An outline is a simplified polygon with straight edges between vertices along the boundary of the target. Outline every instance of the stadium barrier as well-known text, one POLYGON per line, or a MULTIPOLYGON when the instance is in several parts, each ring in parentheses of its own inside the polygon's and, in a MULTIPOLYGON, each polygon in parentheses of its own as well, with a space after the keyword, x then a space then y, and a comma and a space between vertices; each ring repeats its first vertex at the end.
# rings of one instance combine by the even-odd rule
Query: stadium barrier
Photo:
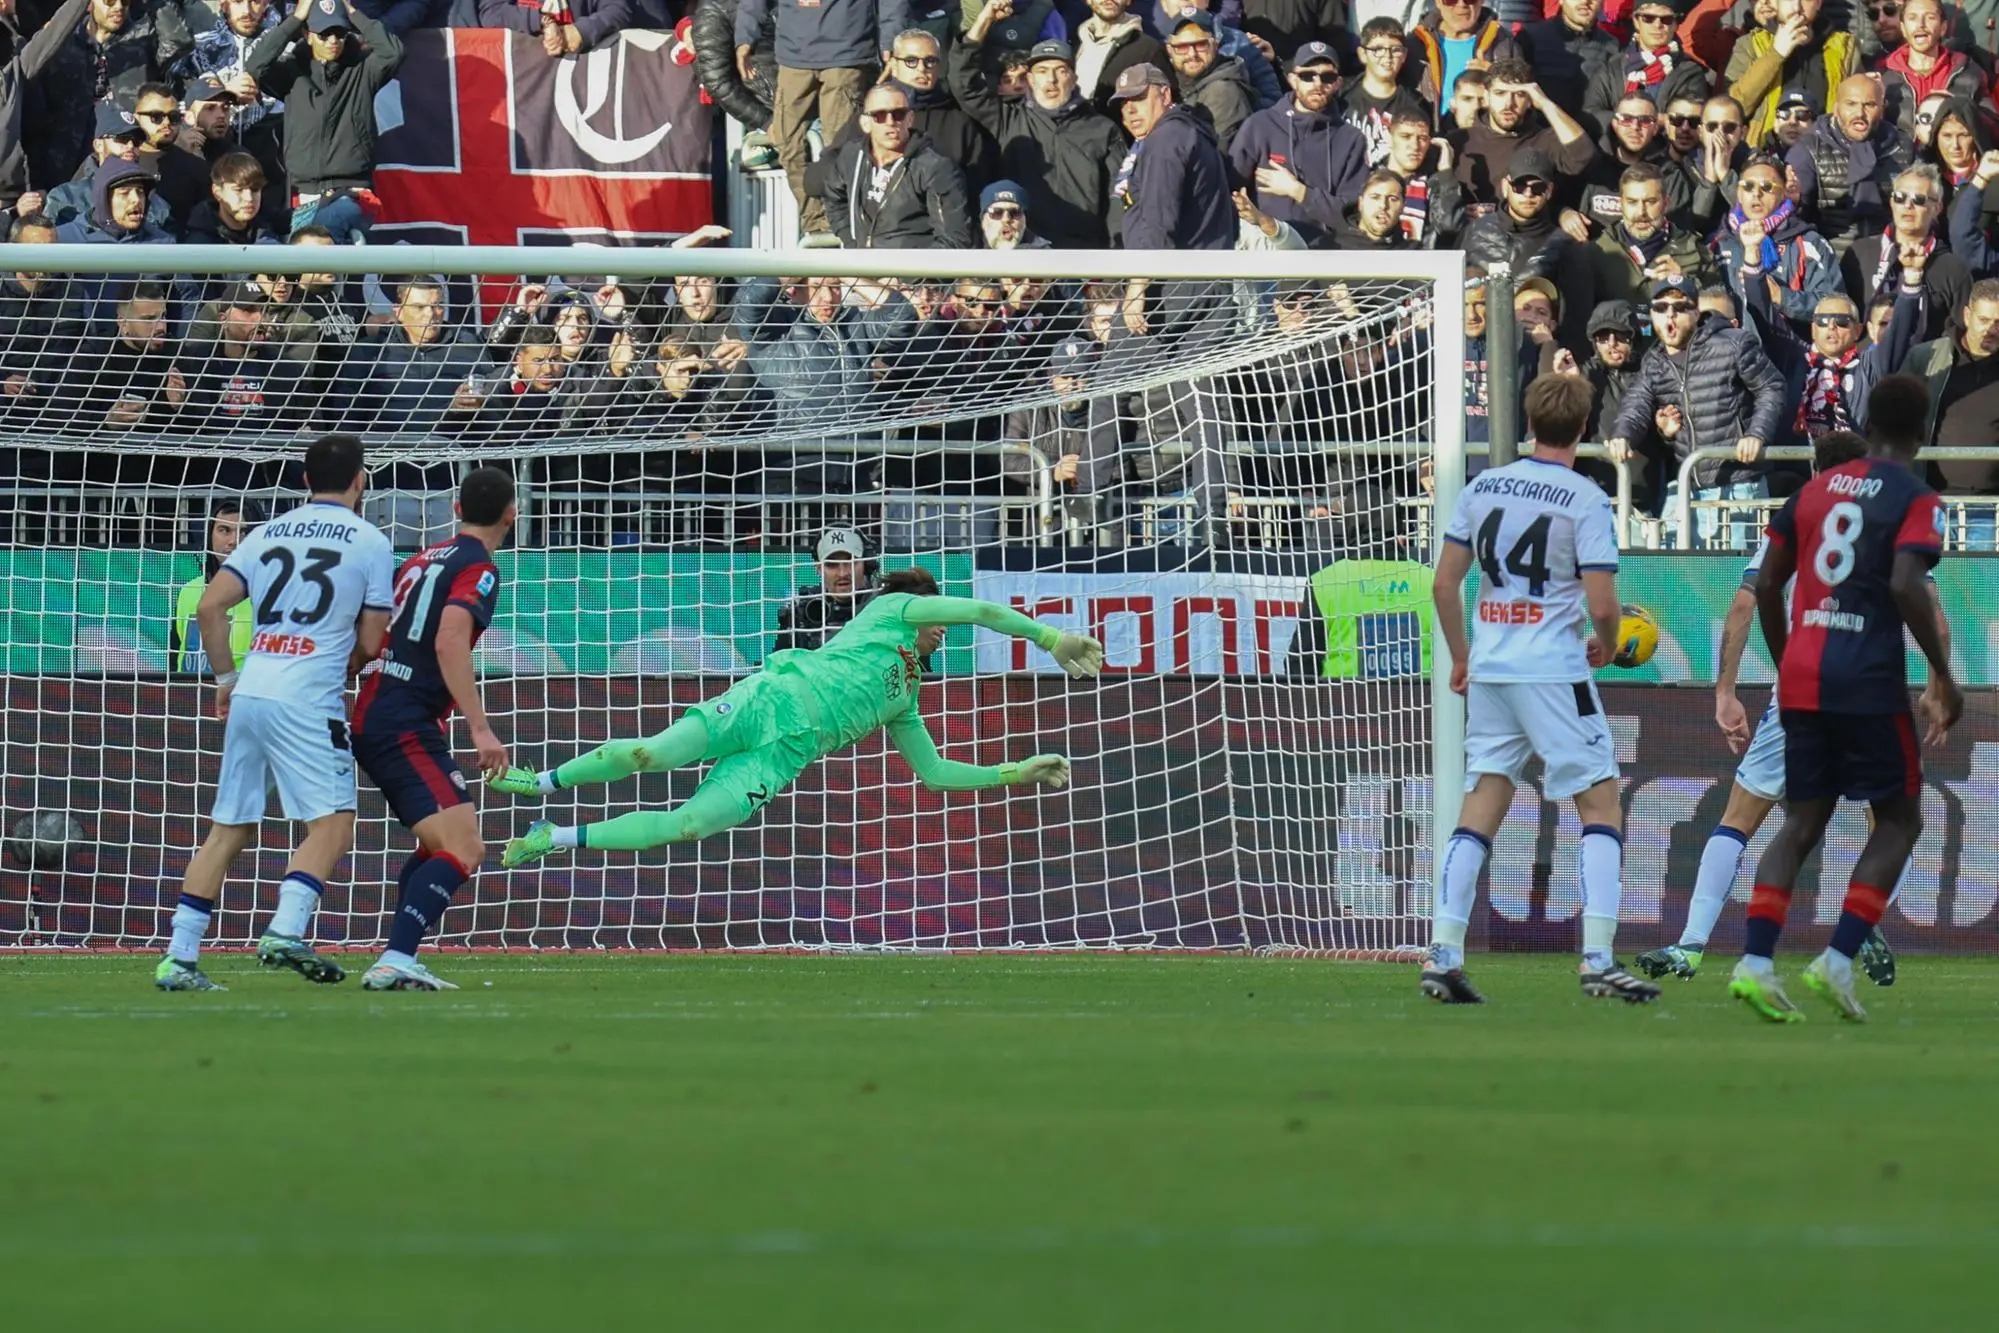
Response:
MULTIPOLYGON (((1733 446, 1705 446, 1691 450, 1678 466, 1673 514, 1677 530, 1671 544, 1680 551, 1693 550, 1696 544, 1695 513, 1712 512, 1724 520, 1739 514, 1766 515, 1783 506, 1783 498, 1764 498, 1694 500, 1693 475, 1702 462, 1734 460, 1733 446)), ((1973 512, 1999 510, 1999 496, 1945 494, 1941 499, 1947 514, 1946 550, 1965 550, 1973 512)), ((1999 459, 1999 446, 1930 446, 1918 452, 1918 462, 1983 461, 1999 459)), ((1811 446, 1766 446, 1762 456, 1772 461, 1809 463, 1814 456, 1811 446)), ((1762 525, 1737 522, 1732 526, 1750 531, 1750 539, 1731 542, 1729 549, 1753 549, 1762 525)), ((1991 513, 1987 513, 1986 531, 1991 532, 1991 513)), ((1665 544, 1656 538, 1649 545, 1665 544)))

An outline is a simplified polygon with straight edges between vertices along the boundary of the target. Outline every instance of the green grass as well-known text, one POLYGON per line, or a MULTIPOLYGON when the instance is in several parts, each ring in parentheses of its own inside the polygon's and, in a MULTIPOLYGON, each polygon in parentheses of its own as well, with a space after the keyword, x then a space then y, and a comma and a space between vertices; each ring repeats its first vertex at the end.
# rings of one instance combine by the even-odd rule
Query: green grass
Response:
POLYGON ((1646 1010, 1580 1000, 1565 958, 1474 959, 1492 1006, 1448 1011, 1420 1000, 1405 968, 1229 958, 444 957, 458 994, 382 996, 306 984, 236 956, 209 960, 229 995, 158 995, 143 958, 0 958, 0 1303, 7 1329, 607 1329, 1469 1329, 1897 1329, 1937 1316, 1983 1327, 1999 1243, 1999 964, 1907 959, 1899 986, 1867 993, 1875 1022, 1845 1028, 1813 1004, 1807 1025, 1767 1027, 1726 1001, 1721 967, 1646 1010))

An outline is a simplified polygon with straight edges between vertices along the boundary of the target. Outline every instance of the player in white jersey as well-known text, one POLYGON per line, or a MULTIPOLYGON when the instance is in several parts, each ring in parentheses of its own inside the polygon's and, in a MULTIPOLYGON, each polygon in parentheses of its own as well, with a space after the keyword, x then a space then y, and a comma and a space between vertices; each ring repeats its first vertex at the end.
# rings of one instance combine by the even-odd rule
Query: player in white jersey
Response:
POLYGON ((1574 798, 1582 823, 1579 866, 1583 903, 1582 990, 1585 996, 1641 1003, 1656 999, 1660 990, 1617 965, 1613 950, 1621 892, 1621 813, 1613 741, 1590 672, 1612 657, 1621 615, 1615 580, 1619 553, 1609 498, 1593 482, 1574 473, 1575 447, 1590 413, 1591 390, 1587 380, 1550 373, 1530 384, 1524 403, 1535 446, 1530 457, 1480 474, 1459 496, 1438 562, 1432 593, 1452 658, 1452 689, 1467 695, 1466 790, 1456 830, 1444 851, 1430 947, 1421 976, 1422 993, 1445 1003, 1483 1003, 1463 970, 1463 949, 1484 861, 1531 758, 1541 757, 1544 794, 1551 799, 1574 798), (1475 559, 1482 572, 1474 632, 1468 645, 1461 586, 1475 559))
POLYGON ((350 435, 329 435, 310 445, 304 458, 310 501, 260 526, 230 555, 201 598, 196 616, 216 674, 215 714, 225 725, 222 767, 208 835, 187 867, 166 957, 156 966, 155 983, 162 990, 222 989, 198 969, 199 950, 229 867, 252 838, 264 814, 270 786, 276 785, 285 817, 307 825, 280 888, 278 909, 257 948, 261 963, 291 968, 313 982, 337 982, 346 975, 337 965, 318 956, 304 940, 325 882, 351 847, 355 806, 354 766, 347 732, 345 692, 352 662, 372 660, 381 648, 392 606, 393 550, 384 535, 356 513, 366 484, 361 441, 350 435), (256 633, 239 671, 229 648, 228 612, 246 598, 251 602, 256 633))
MULTIPOLYGON (((1650 978, 1672 975, 1689 979, 1696 976, 1718 917, 1732 892, 1746 847, 1785 793, 1785 740, 1774 689, 1752 736, 1735 684, 1756 611, 1755 587, 1769 543, 1766 536, 1745 569, 1724 622, 1717 669, 1715 719, 1732 751, 1741 757, 1724 812, 1703 849, 1686 921, 1678 943, 1639 954, 1634 963, 1650 978)), ((1832 431, 1814 441, 1814 470, 1823 472, 1865 456, 1866 440, 1851 431, 1832 431)), ((1870 979, 1883 987, 1895 983, 1895 956, 1877 925, 1856 958, 1870 979)), ((1948 626, 1939 606, 1939 629, 1948 652, 1948 626)), ((1902 887, 1899 880, 1891 903, 1902 887)))

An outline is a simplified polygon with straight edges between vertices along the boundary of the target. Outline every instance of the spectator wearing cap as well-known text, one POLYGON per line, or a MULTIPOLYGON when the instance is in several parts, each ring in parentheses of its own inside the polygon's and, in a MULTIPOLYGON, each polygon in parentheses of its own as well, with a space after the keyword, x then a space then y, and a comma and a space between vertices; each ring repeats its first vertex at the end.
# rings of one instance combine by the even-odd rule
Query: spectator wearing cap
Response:
POLYGON ((800 587, 778 610, 773 652, 818 649, 855 618, 876 594, 874 567, 862 535, 852 528, 832 528, 823 533, 815 544, 813 554, 819 583, 800 587))
POLYGON ((1057 248, 1106 249, 1116 232, 1116 188, 1126 153, 1126 140, 1117 125, 1091 107, 1077 90, 1071 49, 1060 43, 1039 43, 1029 54, 1028 92, 1019 103, 1002 102, 980 64, 982 47, 996 11, 1007 0, 989 0, 949 56, 952 89, 961 106, 992 133, 999 145, 1001 173, 1027 187, 1036 230, 1057 248))
POLYGON ((1341 117, 1335 99, 1339 75, 1335 53, 1322 43, 1309 43, 1299 51, 1289 74, 1293 91, 1272 107, 1249 116, 1228 151, 1236 179, 1253 183, 1258 210, 1293 226, 1309 245, 1339 223, 1343 209, 1355 199, 1367 175, 1368 147, 1364 133, 1341 117))
POLYGON ((262 222, 265 179, 262 165, 254 155, 238 149, 219 158, 211 169, 211 198, 196 207, 189 216, 184 238, 187 243, 241 245, 276 243, 283 239, 262 222))
MULTIPOLYGON (((647 26, 642 6, 633 0, 561 0, 560 6, 524 6, 513 0, 478 0, 479 27, 510 29, 538 39, 544 54, 553 59, 601 48, 616 41, 618 34, 628 28, 647 26)), ((396 14, 405 25, 389 29, 400 34, 421 23, 423 12, 396 14)), ((413 11, 419 0, 403 0, 402 8, 413 11)), ((381 10, 393 12, 390 4, 377 0, 381 10)))
POLYGON ((355 10, 349 0, 298 0, 290 16, 259 40, 247 61, 247 71, 265 91, 286 100, 284 147, 294 195, 292 227, 318 222, 343 243, 368 230, 381 207, 372 190, 376 126, 373 100, 401 64, 404 50, 399 39, 371 17, 355 10))
POLYGON ((1403 178, 1405 187, 1401 226, 1413 242, 1425 249, 1456 248, 1464 225, 1463 188, 1443 161, 1450 147, 1435 140, 1429 115, 1421 111, 1397 113, 1390 125, 1388 167, 1403 178))
POLYGON ((913 114, 907 93, 897 84, 884 83, 867 90, 861 114, 863 137, 847 143, 832 155, 827 167, 824 203, 829 226, 847 248, 970 248, 973 242, 964 178, 958 167, 912 131, 913 114))
MULTIPOLYGON (((1650 306, 1657 343, 1644 354, 1638 377, 1628 386, 1606 443, 1613 462, 1630 458, 1633 443, 1653 428, 1670 443, 1675 471, 1697 449, 1719 446, 1733 450, 1731 456, 1700 460, 1693 473, 1694 501, 1744 500, 1768 496, 1767 468, 1762 449, 1783 430, 1786 399, 1784 380, 1753 331, 1735 328, 1720 316, 1699 311, 1699 286, 1691 276, 1679 275, 1654 284, 1650 306)), ((1696 544, 1709 546, 1723 529, 1720 509, 1694 509, 1696 544)), ((1677 542, 1677 479, 1669 484, 1664 502, 1669 540, 1677 542)), ((1753 526, 1739 518, 1729 524, 1728 543, 1737 548, 1747 545, 1753 526)))
POLYGON ((1148 62, 1170 76, 1172 68, 1162 43, 1145 31, 1141 16, 1130 12, 1133 0, 1087 0, 1090 16, 1077 26, 1075 38, 1077 88, 1080 94, 1100 110, 1110 110, 1110 97, 1123 70, 1135 64, 1148 62))
POLYGON ((1711 253, 1700 236, 1676 225, 1671 219, 1665 179, 1657 166, 1642 162, 1626 169, 1618 182, 1617 212, 1594 237, 1590 252, 1594 275, 1594 291, 1601 297, 1637 305, 1648 299, 1652 285, 1663 278, 1687 273, 1703 288, 1720 279, 1711 253))
POLYGON ((1643 95, 1661 112, 1677 100, 1705 101, 1712 91, 1712 71, 1682 48, 1676 33, 1678 14, 1671 0, 1637 0, 1632 13, 1632 37, 1615 59, 1605 62, 1593 75, 1583 102, 1584 115, 1601 126, 1629 94, 1643 95))
POLYGON ((1225 250, 1235 248, 1236 218, 1228 194, 1228 167, 1209 122, 1178 103, 1169 81, 1150 65, 1128 68, 1113 95, 1134 145, 1120 174, 1119 194, 1124 204, 1121 238, 1125 249, 1190 250, 1225 250))
MULTIPOLYGON (((1050 460, 1053 480, 1071 523, 1088 528, 1097 516, 1096 498, 1115 489, 1122 482, 1123 450, 1117 415, 1112 401, 1090 397, 1090 386, 1102 358, 1102 345, 1086 336, 1073 336, 1060 342, 1049 355, 1046 384, 1053 401, 1007 413, 1004 428, 1007 438, 1026 442, 1050 460)), ((1015 454, 1002 457, 1002 475, 1021 490, 1031 489, 1036 479, 1027 473, 1027 460, 1015 454)))
POLYGON ((1560 228, 1555 204, 1556 166, 1543 152, 1529 149, 1512 157, 1510 172, 1499 181, 1499 207, 1470 223, 1463 240, 1469 262, 1488 270, 1499 264, 1509 264, 1515 277, 1540 276, 1551 278, 1561 295, 1561 303, 1572 325, 1564 329, 1561 341, 1570 347, 1581 344, 1582 323, 1594 302, 1589 250, 1560 228))
POLYGON ((1488 70, 1488 97, 1485 113, 1464 136, 1455 167, 1459 178, 1474 201, 1496 200, 1498 183, 1512 173, 1515 155, 1534 151, 1550 162, 1562 178, 1577 178, 1587 171, 1596 151, 1580 122, 1553 102, 1533 80, 1531 68, 1523 59, 1512 58, 1495 62, 1488 70))
POLYGON ((1523 25, 1519 34, 1537 81, 1557 104, 1569 108, 1583 108, 1590 82, 1600 69, 1615 62, 1621 57, 1617 38, 1600 25, 1604 7, 1603 0, 1559 0, 1550 16, 1523 25))
POLYGON ((1942 337, 1951 312, 1963 307, 1974 279, 1965 258, 1951 251, 1938 233, 1944 192, 1940 174, 1934 166, 1924 161, 1908 168, 1895 177, 1888 197, 1889 223, 1885 229, 1858 237, 1843 259, 1842 270, 1846 291, 1858 293, 1861 308, 1871 304, 1878 292, 1896 290, 1895 274, 1913 269, 1921 275, 1926 316, 1914 336, 1918 341, 1942 337), (1913 254, 1923 255, 1923 262, 1912 266, 1909 261, 1913 254))
POLYGON ((1050 249, 1047 241, 1032 232, 1027 212, 1027 191, 1011 179, 990 183, 981 193, 979 224, 981 246, 990 250, 1050 249))
MULTIPOLYGON (((1509 27, 1477 0, 1440 0, 1409 33, 1414 63, 1413 84, 1417 92, 1441 114, 1452 105, 1459 76, 1473 69, 1474 62, 1482 72, 1492 65, 1518 57, 1524 51, 1509 27)), ((1532 82, 1531 66, 1526 81, 1532 82)))
MULTIPOLYGON (((106 161, 117 160, 137 163, 145 137, 132 113, 111 102, 97 104, 92 157, 74 178, 46 192, 43 212, 53 222, 60 225, 88 212, 91 206, 92 186, 96 172, 106 161)), ((149 206, 149 220, 172 231, 170 212, 167 202, 157 189, 149 206)))
POLYGON ((1353 203, 1345 206, 1323 245, 1340 250, 1369 250, 1378 251, 1414 248, 1414 244, 1404 232, 1400 224, 1405 188, 1402 178, 1392 170, 1383 167, 1367 176, 1353 203))
POLYGON ((178 5, 169 0, 93 0, 38 80, 35 110, 22 124, 31 184, 40 190, 69 179, 88 155, 95 122, 94 103, 109 98, 130 106, 142 85, 166 78, 173 66, 191 49, 192 39, 178 5))
MULTIPOLYGON (((1390 126, 1398 115, 1419 114, 1429 123, 1434 124, 1434 109, 1401 81, 1409 50, 1402 26, 1393 18, 1370 19, 1360 34, 1358 51, 1362 76, 1347 87, 1339 102, 1344 119, 1360 130, 1367 145, 1369 168, 1386 165, 1389 155, 1390 126)), ((1337 54, 1326 43, 1312 43, 1300 48, 1291 65, 1294 94, 1297 89, 1297 73, 1306 66, 1307 59, 1323 69, 1330 59, 1331 87, 1339 87, 1337 54)))
POLYGON ((1188 7, 1175 18, 1165 47, 1174 70, 1175 101, 1183 108, 1207 119, 1214 129, 1221 151, 1227 156, 1237 130, 1256 109, 1255 97, 1240 60, 1218 55, 1214 17, 1203 10, 1188 7))
POLYGON ((1761 143, 1781 155, 1797 144, 1819 117, 1822 104, 1798 87, 1783 92, 1776 105, 1773 119, 1767 131, 1759 138, 1749 138, 1751 145, 1761 143))
POLYGON ((1726 91, 1750 113, 1746 142, 1762 144, 1772 131, 1777 104, 1788 89, 1801 89, 1818 107, 1828 107, 1839 84, 1859 70, 1861 60, 1853 34, 1838 29, 1820 14, 1824 0, 1776 0, 1774 26, 1750 28, 1736 41, 1725 69, 1726 91))
POLYGON ((1737 179, 1737 205, 1727 213, 1717 247, 1723 277, 1741 306, 1747 282, 1764 281, 1781 313, 1802 327, 1810 319, 1819 299, 1840 286, 1839 259, 1829 244, 1805 222, 1796 205, 1786 196, 1783 166, 1772 157, 1751 158, 1737 179))
POLYGON ((215 432, 259 433, 296 427, 302 421, 295 398, 300 377, 298 365, 281 361, 269 338, 269 296, 261 285, 249 280, 232 283, 217 302, 213 341, 189 341, 178 360, 187 379, 187 401, 182 410, 182 424, 191 428, 215 432))
MULTIPOLYGON (((32 103, 38 108, 47 94, 43 81, 65 52, 71 34, 87 10, 90 0, 67 0, 30 35, 23 32, 14 3, 0 5, 0 113, 0 206, 19 217, 38 210, 44 201, 31 194, 23 207, 19 199, 29 188, 29 155, 25 146, 25 108, 32 103)), ((54 180, 36 180, 36 195, 62 182, 60 175, 54 180)))
POLYGON ((1879 62, 1886 102, 1886 114, 1907 136, 1917 137, 1917 109, 1931 96, 1957 97, 1976 103, 1986 99, 1991 90, 1991 75, 1963 51, 1948 48, 1949 24, 1941 0, 1906 0, 1901 7, 1900 24, 1903 42, 1879 62))
MULTIPOLYGON (((1237 0, 1157 0, 1150 13, 1149 29, 1164 45, 1183 11, 1189 8, 1211 12, 1215 19, 1214 33, 1218 53, 1224 57, 1240 60, 1255 95, 1257 110, 1274 104, 1284 91, 1278 76, 1275 52, 1267 55, 1259 43, 1241 28, 1242 9, 1237 0)), ((1346 39, 1342 36, 1339 45, 1344 48, 1346 39)), ((1170 60, 1165 72, 1172 74, 1170 60)))
POLYGON ((837 129, 853 119, 876 72, 907 23, 904 0, 827 0, 814 4, 792 4, 763 0, 740 0, 735 20, 736 61, 745 84, 755 85, 752 57, 767 14, 775 13, 777 73, 770 132, 793 193, 799 204, 802 230, 809 236, 828 234, 828 225, 822 202, 806 185, 807 133, 814 120, 837 129))
MULTIPOLYGON (((247 73, 248 57, 258 40, 282 22, 282 6, 271 0, 219 0, 215 27, 195 37, 191 53, 177 66, 175 73, 185 79, 211 74, 232 92, 236 103, 232 115, 234 138, 257 157, 276 196, 284 197, 282 130, 283 102, 259 87, 255 78, 247 73)), ((428 0, 402 0, 403 7, 428 8, 428 0)))
POLYGON ((1796 198, 1806 219, 1841 256, 1862 236, 1880 230, 1888 221, 1888 195, 1898 174, 1915 161, 1915 143, 1885 116, 1881 85, 1876 76, 1856 74, 1839 83, 1832 114, 1817 121, 1785 156, 1786 165, 1796 182, 1796 198))

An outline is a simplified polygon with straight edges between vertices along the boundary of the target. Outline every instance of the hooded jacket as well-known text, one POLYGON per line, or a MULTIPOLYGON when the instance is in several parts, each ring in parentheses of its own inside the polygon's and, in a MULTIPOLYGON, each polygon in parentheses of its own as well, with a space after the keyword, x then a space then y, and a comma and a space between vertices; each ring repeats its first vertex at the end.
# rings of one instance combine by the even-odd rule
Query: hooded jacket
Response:
MULTIPOLYGON (((983 126, 962 110, 943 85, 926 91, 899 83, 909 100, 913 111, 912 142, 919 137, 957 167, 963 176, 967 198, 975 200, 986 185, 997 178, 997 145, 983 126)), ((831 158, 850 143, 864 141, 858 106, 855 118, 840 128, 826 145, 822 157, 806 165, 804 178, 807 195, 825 196, 831 158)))
POLYGON ((1865 141, 1853 142, 1828 114, 1815 121, 1786 156, 1786 166, 1797 175, 1799 207, 1823 237, 1839 244, 1888 224, 1888 197, 1894 177, 1914 161, 1914 144, 1886 114, 1865 141))
POLYGON ((779 68, 804 69, 871 68, 879 64, 881 53, 891 49, 896 35, 908 27, 905 0, 824 0, 816 4, 791 4, 776 0, 739 0, 735 22, 735 46, 755 45, 767 13, 775 13, 775 53, 779 68))
POLYGON ((1916 109, 1928 96, 1938 93, 1973 102, 1984 100, 1990 86, 1990 77, 1963 51, 1944 49, 1936 68, 1927 75, 1917 75, 1910 68, 1908 46, 1898 48, 1877 64, 1881 71, 1885 104, 1884 121, 1895 123, 1905 135, 1914 138, 1916 109))
POLYGON ((1218 55, 1201 74, 1190 77, 1175 71, 1173 78, 1176 102, 1208 120, 1215 130, 1217 140, 1224 154, 1229 152, 1233 139, 1241 126, 1257 109, 1255 95, 1239 60, 1218 55))
POLYGON ((1106 249, 1119 228, 1115 185, 1125 160, 1127 145, 1123 130, 1077 95, 1052 112, 1037 105, 1031 93, 1018 103, 1002 102, 979 64, 981 45, 967 40, 953 46, 948 57, 951 87, 959 105, 998 141, 1000 175, 1023 183, 1029 192, 1028 212, 1036 231, 1057 248, 1106 249))
POLYGON ((957 167, 920 136, 911 136, 902 157, 890 166, 881 200, 871 199, 874 165, 864 136, 849 141, 832 155, 826 175, 824 203, 830 227, 849 249, 916 248, 969 248, 973 245, 971 218, 964 177, 957 167))
MULTIPOLYGON (((1240 60, 1255 95, 1258 110, 1274 104, 1286 90, 1275 68, 1244 32, 1240 6, 1226 1, 1209 7, 1216 16, 1216 56, 1240 60)), ((1171 38, 1173 18, 1184 6, 1176 1, 1170 5, 1163 0, 1147 14, 1148 30, 1162 45, 1171 38)), ((1172 77, 1174 73, 1169 62, 1162 64, 1162 71, 1172 77)), ((1280 55, 1289 55, 1291 48, 1276 46, 1280 55)), ((1136 12, 1138 7, 1135 3, 1129 12, 1136 12)), ((1100 90, 1108 97, 1108 88, 1100 90)))
MULTIPOLYGON (((1777 280, 1782 295, 1778 306, 1786 317, 1801 324, 1810 319, 1819 299, 1840 288, 1839 263, 1833 248, 1794 212, 1767 234, 1777 249, 1777 264, 1767 275, 1777 280)), ((1746 303, 1742 278, 1743 248, 1735 228, 1726 222, 1717 244, 1723 276, 1740 307, 1746 303)))
POLYGON ((110 202, 111 191, 122 181, 139 180, 146 183, 150 191, 157 191, 157 181, 143 165, 114 158, 104 163, 93 178, 91 208, 88 214, 73 219, 57 228, 57 240, 64 243, 109 244, 174 244, 176 238, 152 220, 150 201, 147 218, 137 230, 127 231, 117 226, 111 217, 110 202))
POLYGON ((1238 132, 1228 152, 1236 180, 1252 185, 1257 167, 1280 161, 1306 186, 1304 203, 1256 189, 1257 206, 1272 217, 1292 224, 1309 244, 1339 220, 1343 205, 1356 198, 1369 171, 1366 135, 1339 117, 1336 101, 1323 112, 1312 112, 1298 107, 1295 94, 1288 94, 1274 106, 1251 116, 1238 132))
MULTIPOLYGON (((1786 400, 1784 379, 1762 348, 1759 336, 1710 313, 1701 316, 1689 346, 1676 357, 1660 342, 1645 352, 1638 377, 1627 388, 1609 438, 1635 441, 1652 429, 1656 409, 1670 405, 1680 407, 1683 425, 1671 443, 1676 459, 1684 460, 1695 448, 1734 447, 1741 438, 1754 437, 1771 444, 1780 437, 1786 400)), ((1754 479, 1768 472, 1766 461, 1743 465, 1731 458, 1703 460, 1694 471, 1694 486, 1704 489, 1754 479)))
POLYGON ((397 37, 364 13, 355 10, 351 16, 359 43, 350 39, 337 62, 314 60, 303 21, 290 14, 253 47, 246 68, 263 89, 286 101, 285 155, 294 191, 304 197, 343 187, 366 188, 371 184, 375 158, 375 97, 395 73, 403 58, 403 46, 397 37))
POLYGON ((1358 219, 1358 204, 1345 205, 1335 223, 1318 247, 1346 251, 1391 251, 1417 248, 1398 225, 1381 238, 1371 236, 1360 227, 1358 219))
POLYGON ((1174 105, 1155 123, 1147 137, 1132 146, 1122 177, 1125 181, 1121 240, 1125 249, 1232 250, 1236 244, 1237 220, 1229 195, 1227 166, 1208 122, 1182 106, 1174 105))
POLYGON ((194 42, 178 7, 172 0, 129 0, 124 25, 99 44, 88 33, 87 15, 76 17, 58 31, 68 36, 34 84, 22 127, 27 139, 30 181, 40 189, 68 179, 89 154, 94 128, 94 102, 109 97, 131 107, 141 84, 166 78, 170 69, 190 51, 194 42))
MULTIPOLYGON (((28 185, 28 160, 23 144, 23 111, 28 102, 42 102, 31 90, 44 76, 61 52, 69 33, 77 26, 90 0, 67 0, 33 36, 23 38, 14 14, 0 15, 0 38, 6 41, 5 61, 0 63, 0 200, 9 206, 28 185)), ((60 183, 60 179, 36 182, 46 187, 60 183)))

